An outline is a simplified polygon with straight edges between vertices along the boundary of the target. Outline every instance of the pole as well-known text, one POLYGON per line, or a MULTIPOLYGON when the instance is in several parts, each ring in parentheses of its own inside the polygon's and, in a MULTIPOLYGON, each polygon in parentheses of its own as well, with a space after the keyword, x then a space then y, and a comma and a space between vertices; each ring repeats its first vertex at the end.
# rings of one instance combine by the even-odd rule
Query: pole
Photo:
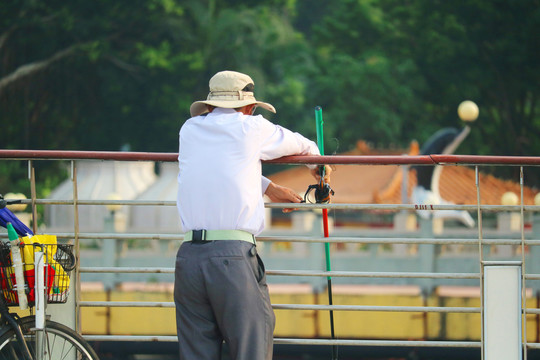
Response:
POLYGON ((11 245, 11 254, 13 263, 13 267, 15 276, 15 283, 17 294, 20 309, 24 310, 28 308, 27 296, 25 290, 25 286, 26 284, 24 274, 24 265, 22 256, 19 245, 20 243, 19 237, 11 222, 7 222, 6 227, 8 231, 8 237, 10 241, 11 245))
MULTIPOLYGON (((321 156, 324 155, 323 121, 322 114, 322 108, 318 105, 315 109, 316 126, 317 136, 317 142, 321 156)), ((322 209, 323 231, 325 239, 329 237, 328 214, 328 208, 322 209)), ((330 249, 330 245, 327 241, 325 248, 326 271, 331 271, 330 249)), ((333 305, 332 286, 332 280, 329 275, 327 278, 327 285, 329 305, 333 305)), ((331 340, 335 339, 334 320, 333 310, 330 310, 330 318, 331 340)), ((337 346, 332 344, 332 360, 337 360, 337 346)), ((321 184, 323 181, 326 167, 322 166, 320 171, 321 179, 321 184)))

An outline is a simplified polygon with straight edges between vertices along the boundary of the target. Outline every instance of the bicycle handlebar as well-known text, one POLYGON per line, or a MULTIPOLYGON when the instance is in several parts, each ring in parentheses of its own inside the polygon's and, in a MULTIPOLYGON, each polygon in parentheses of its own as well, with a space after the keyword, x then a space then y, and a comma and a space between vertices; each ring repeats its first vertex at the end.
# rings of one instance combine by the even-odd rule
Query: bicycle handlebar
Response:
POLYGON ((4 199, 3 195, 1 193, 0 196, 0 209, 2 209, 6 207, 8 205, 16 204, 20 204, 22 202, 21 199, 8 200, 4 199))

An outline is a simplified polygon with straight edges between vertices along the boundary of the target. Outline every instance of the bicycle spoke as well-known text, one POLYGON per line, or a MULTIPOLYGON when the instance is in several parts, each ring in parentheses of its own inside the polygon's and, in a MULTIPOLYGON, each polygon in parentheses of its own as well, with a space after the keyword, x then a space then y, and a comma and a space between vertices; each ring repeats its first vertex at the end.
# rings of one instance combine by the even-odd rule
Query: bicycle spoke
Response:
MULTIPOLYGON (((44 338, 46 353, 43 360, 98 360, 97 356, 90 346, 74 331, 60 324, 48 320, 44 338)), ((11 329, 6 329, 1 333, 0 340, 0 360, 8 359, 12 360, 14 359, 18 360, 23 358, 19 343, 11 329)), ((34 330, 30 330, 23 335, 31 353, 36 357, 37 350, 35 344, 36 334, 34 330)), ((29 325, 26 329, 33 329, 29 325)))

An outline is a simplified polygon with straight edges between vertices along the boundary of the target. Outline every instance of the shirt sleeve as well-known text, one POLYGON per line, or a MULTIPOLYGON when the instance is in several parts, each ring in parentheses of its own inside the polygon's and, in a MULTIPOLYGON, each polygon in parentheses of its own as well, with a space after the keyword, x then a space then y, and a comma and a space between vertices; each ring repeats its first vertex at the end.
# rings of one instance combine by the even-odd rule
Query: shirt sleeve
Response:
POLYGON ((268 187, 271 182, 271 180, 263 176, 262 176, 261 180, 262 190, 262 194, 264 195, 268 187))
POLYGON ((320 155, 317 145, 312 141, 306 138, 300 134, 289 130, 283 127, 276 125, 265 119, 261 115, 260 119, 261 139, 261 160, 269 160, 278 158, 283 156, 294 155, 320 155))

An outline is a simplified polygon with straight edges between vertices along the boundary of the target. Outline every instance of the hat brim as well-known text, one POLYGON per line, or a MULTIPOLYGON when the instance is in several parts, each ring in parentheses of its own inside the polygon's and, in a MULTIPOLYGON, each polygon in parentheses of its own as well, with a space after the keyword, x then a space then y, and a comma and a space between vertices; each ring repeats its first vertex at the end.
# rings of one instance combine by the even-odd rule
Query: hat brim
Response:
POLYGON ((238 108, 249 105, 254 104, 265 109, 274 113, 276 113, 275 107, 268 103, 258 101, 250 100, 224 101, 225 100, 206 100, 202 101, 197 101, 193 103, 190 107, 190 113, 192 117, 200 115, 205 113, 208 111, 206 105, 217 107, 226 108, 238 108))

